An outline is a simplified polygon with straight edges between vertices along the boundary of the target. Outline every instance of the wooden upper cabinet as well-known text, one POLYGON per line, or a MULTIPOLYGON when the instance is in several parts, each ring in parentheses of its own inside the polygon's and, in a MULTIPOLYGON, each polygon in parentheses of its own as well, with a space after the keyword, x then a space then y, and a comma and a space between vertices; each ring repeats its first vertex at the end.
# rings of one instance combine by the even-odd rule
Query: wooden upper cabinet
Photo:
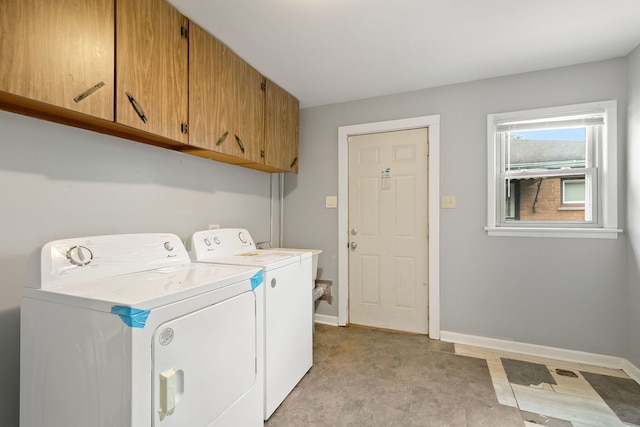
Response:
POLYGON ((0 69, 0 90, 17 95, 112 121, 113 117, 114 77, 114 0, 1 0, 0 5, 0 55, 2 62, 0 69))
POLYGON ((241 58, 234 54, 233 58, 236 80, 234 85, 237 91, 237 97, 229 103, 236 112, 236 126, 237 132, 234 136, 239 138, 246 148, 244 158, 249 161, 261 163, 264 155, 264 127, 265 89, 265 78, 255 69, 241 58))
POLYGON ((266 85, 265 150, 265 157, 264 162, 265 166, 287 172, 298 172, 299 119, 299 101, 290 94, 271 81, 267 80, 266 85))
POLYGON ((186 143, 188 139, 187 129, 188 119, 188 20, 164 0, 116 0, 116 39, 117 43, 116 64, 116 122, 177 141, 186 143))
POLYGON ((297 99, 270 81, 221 42, 182 15, 165 0, 0 0, 0 108, 89 129, 268 172, 298 172, 298 134, 299 104, 297 99))
POLYGON ((234 163, 261 163, 264 146, 264 79, 258 72, 222 43, 192 22, 190 29, 189 84, 189 144, 198 149, 204 149, 232 157, 234 163))

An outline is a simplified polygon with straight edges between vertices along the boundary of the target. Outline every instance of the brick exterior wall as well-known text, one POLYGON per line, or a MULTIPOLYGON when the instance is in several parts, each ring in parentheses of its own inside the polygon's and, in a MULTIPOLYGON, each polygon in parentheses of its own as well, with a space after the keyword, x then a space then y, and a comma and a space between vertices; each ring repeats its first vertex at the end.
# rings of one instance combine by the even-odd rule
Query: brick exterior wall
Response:
POLYGON ((544 178, 541 183, 539 179, 526 179, 520 181, 519 218, 522 221, 584 221, 584 210, 561 210, 562 204, 562 191, 560 178, 544 178), (533 211, 534 201, 535 203, 535 212, 533 211), (537 202, 535 202, 537 193, 538 193, 537 202), (537 191, 540 184, 540 192, 537 191))

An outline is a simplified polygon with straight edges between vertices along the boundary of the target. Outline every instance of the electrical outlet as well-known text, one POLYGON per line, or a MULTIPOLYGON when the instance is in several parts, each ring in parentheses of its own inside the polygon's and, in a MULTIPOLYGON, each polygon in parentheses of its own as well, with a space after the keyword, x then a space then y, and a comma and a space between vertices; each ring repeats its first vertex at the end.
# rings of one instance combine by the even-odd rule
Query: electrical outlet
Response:
POLYGON ((220 228, 220 224, 209 224, 208 228, 210 229, 208 230, 218 229, 220 228))

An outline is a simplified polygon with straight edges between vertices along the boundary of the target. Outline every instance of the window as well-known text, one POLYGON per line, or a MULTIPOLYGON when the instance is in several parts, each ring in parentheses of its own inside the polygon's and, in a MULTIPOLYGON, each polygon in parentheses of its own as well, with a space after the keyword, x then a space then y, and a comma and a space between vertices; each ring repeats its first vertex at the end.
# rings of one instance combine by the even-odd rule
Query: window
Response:
POLYGON ((584 205, 586 197, 585 196, 585 179, 562 179, 562 205, 576 205, 580 204, 584 205))
POLYGON ((604 237, 615 238, 620 230, 617 230, 617 176, 616 105, 615 100, 559 107, 488 115, 488 213, 487 230, 490 235, 499 235, 573 237, 604 237))

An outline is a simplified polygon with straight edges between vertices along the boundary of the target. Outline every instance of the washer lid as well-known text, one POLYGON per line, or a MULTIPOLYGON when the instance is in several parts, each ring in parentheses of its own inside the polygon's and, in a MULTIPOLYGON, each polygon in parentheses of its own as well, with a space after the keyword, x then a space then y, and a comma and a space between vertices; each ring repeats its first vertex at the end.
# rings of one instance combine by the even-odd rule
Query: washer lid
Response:
POLYGON ((126 307, 149 311, 154 308, 240 283, 249 291, 260 285, 262 281, 262 273, 260 269, 252 267, 198 263, 189 263, 183 265, 167 267, 112 277, 52 286, 42 289, 23 288, 23 297, 50 301, 102 311, 113 312, 113 307, 126 307))
POLYGON ((311 257, 311 252, 278 251, 270 250, 256 250, 245 252, 223 257, 205 258, 200 260, 200 262, 206 262, 226 264, 243 265, 260 267, 266 270, 269 270, 282 267, 294 263, 299 263, 303 260, 311 257))

